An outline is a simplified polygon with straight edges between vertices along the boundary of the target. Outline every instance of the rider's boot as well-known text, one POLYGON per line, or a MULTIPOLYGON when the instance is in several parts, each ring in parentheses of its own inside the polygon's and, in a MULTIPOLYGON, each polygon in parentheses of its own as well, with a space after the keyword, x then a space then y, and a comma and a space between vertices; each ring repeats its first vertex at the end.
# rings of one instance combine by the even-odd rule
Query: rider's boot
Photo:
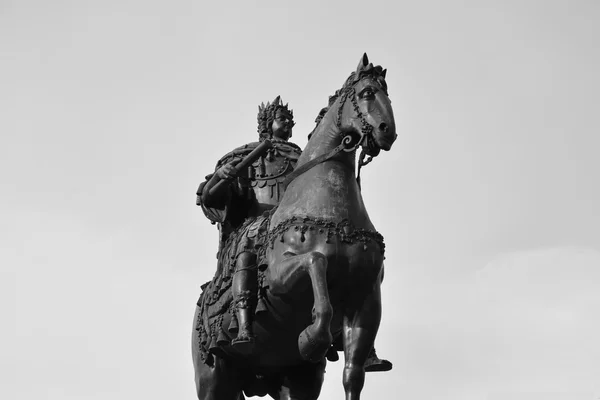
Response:
POLYGON ((246 350, 250 350, 254 342, 254 337, 252 327, 252 321, 251 314, 254 310, 250 307, 251 297, 250 291, 245 291, 240 293, 236 302, 236 316, 238 320, 238 330, 237 337, 230 343, 237 349, 246 352, 246 350))
POLYGON ((365 363, 365 372, 383 372, 391 370, 393 366, 391 362, 387 360, 383 359, 379 359, 377 355, 374 346, 369 354, 367 359, 365 363))
MULTIPOLYGON (((393 366, 391 362, 387 360, 383 359, 379 359, 376 352, 374 346, 369 353, 367 359, 365 363, 365 372, 383 372, 391 370, 393 366)), ((327 352, 326 357, 329 361, 334 362, 339 360, 338 352, 343 351, 342 338, 338 337, 331 346, 327 352)))
POLYGON ((252 326, 253 321, 252 319, 257 289, 257 276, 256 255, 247 252, 239 255, 236 264, 236 271, 233 277, 232 288, 235 305, 238 328, 237 337, 230 342, 236 349, 242 352, 247 353, 251 351, 254 343, 254 336, 252 326))

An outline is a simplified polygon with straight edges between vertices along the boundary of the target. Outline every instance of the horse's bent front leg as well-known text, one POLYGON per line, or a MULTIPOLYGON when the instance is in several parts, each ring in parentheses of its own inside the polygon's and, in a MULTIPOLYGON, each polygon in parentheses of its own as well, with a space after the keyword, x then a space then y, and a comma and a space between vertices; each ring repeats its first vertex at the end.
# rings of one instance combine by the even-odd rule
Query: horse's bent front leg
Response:
POLYGON ((346 400, 359 400, 362 389, 364 385, 365 375, 365 363, 372 348, 377 334, 381 318, 381 303, 380 282, 378 281, 374 286, 372 292, 363 297, 364 302, 353 302, 352 306, 345 311, 343 326, 343 339, 344 345, 345 363, 343 375, 343 383, 346 394, 346 400))
POLYGON ((299 334, 298 343, 300 354, 305 360, 315 362, 323 359, 332 342, 330 327, 333 312, 328 293, 326 276, 327 268, 327 258, 321 253, 315 251, 300 255, 293 255, 279 263, 270 266, 267 270, 267 277, 271 293, 276 294, 288 294, 296 292, 305 280, 307 275, 310 279, 314 297, 314 322, 299 334))

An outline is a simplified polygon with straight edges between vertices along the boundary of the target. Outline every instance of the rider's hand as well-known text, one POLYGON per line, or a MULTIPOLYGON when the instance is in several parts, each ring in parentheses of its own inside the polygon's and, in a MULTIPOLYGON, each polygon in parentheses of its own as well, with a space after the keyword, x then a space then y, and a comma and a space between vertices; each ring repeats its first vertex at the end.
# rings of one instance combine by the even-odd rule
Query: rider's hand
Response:
POLYGON ((217 176, 221 179, 231 179, 235 178, 236 171, 235 166, 236 165, 242 160, 240 159, 236 159, 224 165, 216 171, 217 176))

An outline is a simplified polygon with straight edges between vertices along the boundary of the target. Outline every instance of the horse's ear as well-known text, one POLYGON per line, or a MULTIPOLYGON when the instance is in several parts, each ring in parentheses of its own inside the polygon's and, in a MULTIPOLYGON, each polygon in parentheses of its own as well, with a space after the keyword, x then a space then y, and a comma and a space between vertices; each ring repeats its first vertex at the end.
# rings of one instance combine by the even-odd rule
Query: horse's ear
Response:
POLYGON ((361 58, 357 67, 357 75, 358 73, 358 72, 364 70, 365 68, 369 63, 368 58, 366 53, 364 53, 364 54, 361 58))
POLYGON ((366 67, 369 63, 368 57, 366 53, 366 51, 363 55, 362 60, 363 66, 366 67))
POLYGON ((381 72, 381 76, 385 79, 387 71, 387 69, 385 69, 381 72))

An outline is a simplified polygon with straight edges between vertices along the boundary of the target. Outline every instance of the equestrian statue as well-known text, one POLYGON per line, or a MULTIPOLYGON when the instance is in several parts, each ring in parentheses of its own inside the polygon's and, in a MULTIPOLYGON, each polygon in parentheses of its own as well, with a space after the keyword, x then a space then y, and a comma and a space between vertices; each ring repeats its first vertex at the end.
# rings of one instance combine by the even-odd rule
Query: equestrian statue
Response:
POLYGON ((323 382, 326 362, 339 360, 338 351, 343 351, 345 359, 343 378, 346 400, 359 400, 366 372, 391 370, 393 364, 376 356, 374 344, 381 317, 381 283, 383 279, 384 241, 369 219, 360 190, 360 169, 383 150, 389 151, 397 136, 385 79, 386 70, 372 64, 365 53, 340 90, 330 97, 328 106, 322 109, 304 151, 292 143, 293 113, 277 96, 273 102, 259 105, 258 122, 259 141, 236 148, 219 160, 215 169, 198 188, 196 201, 210 221, 219 227, 220 237, 215 277, 204 285, 195 311, 192 350, 198 400, 243 400, 247 396, 270 396, 276 400, 312 400, 318 398, 323 382), (355 173, 356 153, 359 147, 358 174, 355 173))

